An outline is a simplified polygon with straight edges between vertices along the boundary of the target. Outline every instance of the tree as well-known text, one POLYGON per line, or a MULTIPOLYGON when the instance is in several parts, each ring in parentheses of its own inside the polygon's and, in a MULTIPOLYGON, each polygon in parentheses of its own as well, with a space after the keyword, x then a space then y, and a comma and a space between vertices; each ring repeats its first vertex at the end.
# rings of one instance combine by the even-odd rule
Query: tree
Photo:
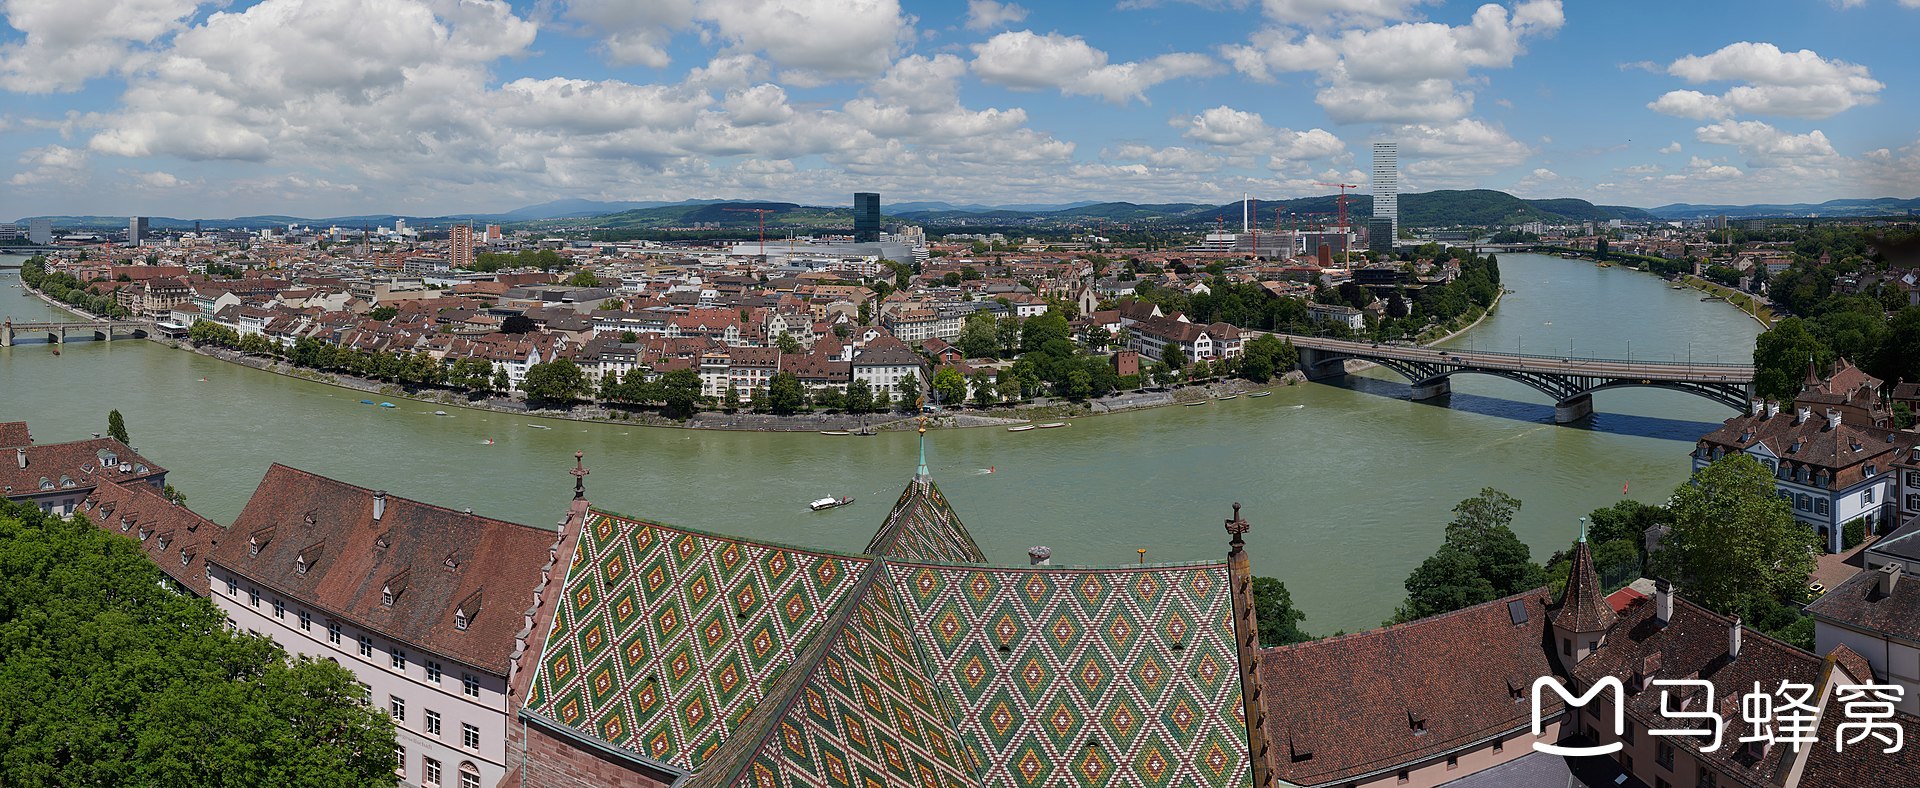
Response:
POLYGON ((971 385, 976 403, 983 407, 990 406, 996 403, 998 399, 996 384, 994 377, 989 371, 984 369, 975 372, 971 379, 971 385))
POLYGON ((582 269, 575 272, 566 280, 565 284, 569 286, 578 287, 598 287, 600 282, 597 276, 589 270, 582 269))
POLYGON ((1274 647, 1311 640, 1312 636, 1300 629, 1299 625, 1306 615, 1294 607, 1290 593, 1282 581, 1271 577, 1253 577, 1251 587, 1260 643, 1261 647, 1274 647))
POLYGON ((586 396, 590 389, 584 371, 569 359, 561 358, 554 361, 536 364, 529 368, 522 387, 531 400, 565 405, 586 396))
POLYGON ((853 380, 848 385, 842 403, 845 410, 851 413, 865 413, 874 410, 874 398, 871 386, 865 380, 853 380))
POLYGON ((109 411, 107 435, 121 443, 130 445, 130 440, 122 414, 116 409, 109 411))
POLYGON ((131 538, 100 528, 81 515, 68 520, 0 500, 0 689, 0 783, 11 785, 394 785, 394 727, 383 712, 363 706, 353 674, 331 662, 291 658, 270 640, 227 631, 224 616, 209 602, 166 590, 161 573, 131 538))
POLYGON ((1070 331, 1064 315, 1056 311, 1050 310, 1045 313, 1025 320, 1021 327, 1021 351, 1027 353, 1043 351, 1048 342, 1055 340, 1070 340, 1070 331))
POLYGON ((786 331, 781 331, 776 340, 776 345, 780 353, 787 354, 799 354, 804 352, 804 348, 799 341, 786 331))
POLYGON ((495 369, 490 384, 487 388, 487 393, 503 393, 509 391, 512 385, 507 368, 503 365, 495 369))
POLYGON ((393 320, 398 314, 398 308, 391 306, 378 306, 369 312, 368 317, 372 320, 380 322, 385 322, 393 320))
POLYGON ((1716 460, 1677 488, 1671 503, 1672 529, 1661 541, 1661 549, 1654 555, 1655 567, 1683 585, 1687 598, 1723 614, 1738 614, 1751 605, 1788 600, 1798 593, 1816 564, 1817 537, 1811 530, 1795 521, 1789 503, 1776 496, 1773 474, 1747 453, 1733 453, 1716 460))
POLYGON ((722 407, 726 412, 731 413, 737 410, 741 404, 738 389, 732 385, 728 385, 725 389, 722 401, 722 407))
POLYGON ((960 351, 966 358, 991 358, 998 355, 1000 348, 998 336, 998 321, 989 313, 984 310, 969 315, 964 324, 957 344, 960 351))
POLYGON ((947 366, 936 372, 931 384, 939 402, 949 406, 964 404, 968 393, 966 378, 955 367, 947 366))
POLYGON ((620 335, 620 342, 623 344, 633 344, 639 341, 637 333, 631 330, 623 330, 620 335))
POLYGON ((895 384, 894 389, 904 407, 911 409, 920 395, 920 385, 916 375, 910 372, 903 375, 901 379, 895 384))
POLYGON ((698 373, 690 369, 675 369, 660 376, 660 395, 665 407, 665 413, 673 418, 684 419, 692 416, 700 401, 702 386, 698 373))
POLYGON ((1596 239, 1595 254, 1595 259, 1601 261, 1608 259, 1609 249, 1609 243, 1608 239, 1605 235, 1601 235, 1596 239))
POLYGON ((1545 569, 1531 560, 1529 549, 1508 526, 1522 502, 1493 488, 1484 488, 1479 494, 1456 505, 1453 520, 1447 525, 1443 545, 1410 574, 1405 584, 1409 596, 1395 614, 1394 624, 1466 607, 1545 585, 1545 569))
POLYGON ((768 403, 773 412, 780 415, 789 415, 797 412, 805 406, 805 391, 797 375, 791 372, 779 372, 771 378, 768 388, 768 403))
POLYGON ((1756 393, 1763 398, 1790 400, 1797 395, 1809 362, 1823 368, 1833 360, 1832 351, 1808 330, 1807 323, 1799 318, 1790 317, 1780 321, 1757 338, 1754 355, 1756 393))
POLYGON ((1173 344, 1168 344, 1163 348, 1161 362, 1171 373, 1176 374, 1187 364, 1184 354, 1178 346, 1173 344))

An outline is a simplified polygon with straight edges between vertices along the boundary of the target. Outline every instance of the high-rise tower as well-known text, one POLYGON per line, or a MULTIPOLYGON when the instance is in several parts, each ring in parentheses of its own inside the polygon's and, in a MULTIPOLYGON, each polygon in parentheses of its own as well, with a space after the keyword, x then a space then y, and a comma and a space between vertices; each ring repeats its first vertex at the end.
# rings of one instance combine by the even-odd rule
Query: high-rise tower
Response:
POLYGON ((854 193, 854 242, 859 243, 874 243, 879 241, 880 229, 880 195, 876 193, 854 193))
POLYGON ((473 228, 470 222, 453 225, 450 229, 449 244, 450 265, 455 268, 465 268, 471 266, 474 261, 474 249, 473 228))
POLYGON ((1398 214, 1397 207, 1398 189, 1397 166, 1397 142, 1377 142, 1373 144, 1373 163, 1371 181, 1373 199, 1372 208, 1372 218, 1391 220, 1393 237, 1398 238, 1398 214))

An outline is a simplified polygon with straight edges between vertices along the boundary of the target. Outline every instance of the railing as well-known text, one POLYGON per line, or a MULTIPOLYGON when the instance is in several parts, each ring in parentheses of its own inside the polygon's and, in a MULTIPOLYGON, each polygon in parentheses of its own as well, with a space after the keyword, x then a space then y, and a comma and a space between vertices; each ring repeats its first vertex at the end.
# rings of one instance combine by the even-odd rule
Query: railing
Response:
POLYGON ((1458 355, 1480 360, 1510 359, 1517 362, 1536 361, 1559 363, 1588 363, 1645 366, 1676 366, 1724 369, 1752 369, 1751 365, 1734 363, 1695 361, 1678 361, 1660 362, 1647 359, 1629 359, 1568 355, 1546 355, 1511 353, 1498 351, 1389 343, 1380 343, 1275 333, 1274 336, 1292 341, 1298 347, 1312 347, 1296 340, 1305 340, 1313 344, 1326 345, 1315 349, 1350 351, 1360 355, 1389 355, 1388 351, 1435 353, 1448 356, 1458 355))

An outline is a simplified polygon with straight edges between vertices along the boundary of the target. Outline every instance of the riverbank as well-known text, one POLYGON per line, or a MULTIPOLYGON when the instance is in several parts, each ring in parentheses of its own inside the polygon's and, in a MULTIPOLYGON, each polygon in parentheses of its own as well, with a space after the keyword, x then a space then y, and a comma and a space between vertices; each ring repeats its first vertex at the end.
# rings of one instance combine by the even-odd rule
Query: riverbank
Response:
POLYGON ((1715 296, 1733 306, 1758 322, 1764 328, 1770 328, 1773 317, 1770 309, 1762 304, 1754 296, 1690 274, 1682 274, 1677 281, 1684 286, 1715 296))

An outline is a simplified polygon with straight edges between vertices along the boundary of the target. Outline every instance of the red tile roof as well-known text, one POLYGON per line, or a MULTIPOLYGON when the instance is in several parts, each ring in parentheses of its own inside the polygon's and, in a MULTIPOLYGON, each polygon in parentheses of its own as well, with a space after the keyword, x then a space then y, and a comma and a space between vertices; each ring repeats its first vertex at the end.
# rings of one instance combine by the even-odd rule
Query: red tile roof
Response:
POLYGON ((226 530, 184 506, 173 503, 147 483, 137 483, 124 485, 108 482, 99 485, 81 504, 80 511, 104 530, 123 534, 139 541, 141 549, 167 575, 200 597, 209 596, 209 585, 204 562, 226 530))
POLYGON ((1590 633, 1602 631, 1613 625, 1618 619, 1617 612, 1607 603, 1594 568, 1590 549, 1583 533, 1581 539, 1576 545, 1561 608, 1554 615, 1554 624, 1574 633, 1590 633))
POLYGON ((277 464, 271 468, 210 560, 252 580, 386 636, 504 675, 519 631, 555 539, 555 532, 451 510, 387 494, 383 517, 374 521, 375 491, 277 464), (466 611, 470 622, 464 631, 456 627, 456 611, 466 611), (386 590, 396 592, 391 607, 382 601, 386 590), (297 566, 302 558, 308 565, 303 574, 297 566))
POLYGON ((0 457, 0 491, 0 497, 24 496, 38 492, 92 487, 100 481, 127 482, 163 475, 166 470, 142 457, 125 445, 110 437, 62 443, 6 447, 10 450, 0 457), (23 468, 20 461, 23 456, 26 462, 23 468))
POLYGON ((11 448, 17 446, 31 445, 32 439, 26 422, 0 422, 0 448, 11 448))
MULTIPOLYGON (((1530 724, 1529 688, 1536 678, 1554 673, 1547 646, 1549 591, 1540 589, 1392 627, 1259 651, 1257 665, 1274 776, 1297 785, 1335 784, 1442 753, 1530 724)), ((1557 712, 1560 701, 1548 698, 1557 712)))

